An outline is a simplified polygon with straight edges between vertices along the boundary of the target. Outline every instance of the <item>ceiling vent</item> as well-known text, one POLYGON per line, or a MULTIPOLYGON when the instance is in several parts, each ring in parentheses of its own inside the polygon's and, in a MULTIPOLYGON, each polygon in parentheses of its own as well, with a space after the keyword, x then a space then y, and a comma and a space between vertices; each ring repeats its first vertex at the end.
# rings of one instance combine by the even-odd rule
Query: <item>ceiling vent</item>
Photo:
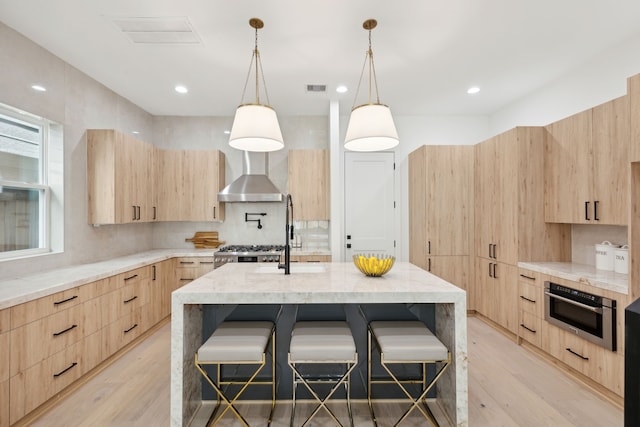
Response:
POLYGON ((326 92, 326 85, 314 84, 309 84, 307 85, 306 86, 306 91, 309 92, 318 93, 322 93, 326 92))
POLYGON ((116 27, 134 43, 139 44, 200 44, 201 40, 193 28, 187 17, 112 17, 111 20, 116 27))

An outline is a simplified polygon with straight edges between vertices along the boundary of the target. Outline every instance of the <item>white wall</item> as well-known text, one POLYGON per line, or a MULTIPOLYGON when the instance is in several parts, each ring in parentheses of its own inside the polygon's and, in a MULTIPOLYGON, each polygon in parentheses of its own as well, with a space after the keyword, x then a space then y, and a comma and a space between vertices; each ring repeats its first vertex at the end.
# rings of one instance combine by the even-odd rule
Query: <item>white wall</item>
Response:
MULTIPOLYGON (((64 124, 64 239, 65 245, 64 252, 20 260, 0 262, 0 278, 5 278, 76 264, 142 251, 151 248, 152 227, 138 224, 92 228, 87 221, 86 152, 85 130, 89 128, 112 128, 128 131, 135 129, 151 135, 152 116, 3 24, 0 24, 0 102, 64 124), (46 86, 47 92, 42 93, 31 90, 31 85, 36 83, 46 86)), ((54 235, 60 230, 53 230, 54 235)))

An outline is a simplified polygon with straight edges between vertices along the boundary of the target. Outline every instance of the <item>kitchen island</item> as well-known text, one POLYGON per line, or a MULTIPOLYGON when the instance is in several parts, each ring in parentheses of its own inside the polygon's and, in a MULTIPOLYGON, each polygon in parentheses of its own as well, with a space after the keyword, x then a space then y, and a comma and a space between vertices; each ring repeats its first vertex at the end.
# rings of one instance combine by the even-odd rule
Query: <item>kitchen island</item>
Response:
MULTIPOLYGON (((221 307, 254 304, 311 305, 315 304, 358 305, 394 304, 433 305, 435 317, 434 332, 452 354, 452 365, 438 382, 436 399, 454 425, 468 426, 467 362, 466 295, 465 291, 409 263, 398 262, 386 276, 378 278, 366 277, 351 263, 320 263, 292 265, 291 274, 286 275, 273 264, 238 263, 225 265, 173 292, 172 296, 171 355, 171 426, 186 426, 202 404, 201 376, 194 366, 194 354, 207 337, 203 335, 203 314, 209 306, 221 307)), ((359 351, 359 358, 367 356, 359 351)))

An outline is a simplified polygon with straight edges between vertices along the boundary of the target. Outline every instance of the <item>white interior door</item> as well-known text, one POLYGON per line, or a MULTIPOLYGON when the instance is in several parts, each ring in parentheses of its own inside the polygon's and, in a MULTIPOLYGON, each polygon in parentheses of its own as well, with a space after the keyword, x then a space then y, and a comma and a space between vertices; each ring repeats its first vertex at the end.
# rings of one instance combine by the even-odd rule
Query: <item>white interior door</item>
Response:
POLYGON ((355 152, 345 152, 345 234, 344 238, 346 261, 351 260, 353 253, 371 253, 395 255, 395 249, 394 212, 395 208, 394 161, 394 152, 363 153, 355 152))

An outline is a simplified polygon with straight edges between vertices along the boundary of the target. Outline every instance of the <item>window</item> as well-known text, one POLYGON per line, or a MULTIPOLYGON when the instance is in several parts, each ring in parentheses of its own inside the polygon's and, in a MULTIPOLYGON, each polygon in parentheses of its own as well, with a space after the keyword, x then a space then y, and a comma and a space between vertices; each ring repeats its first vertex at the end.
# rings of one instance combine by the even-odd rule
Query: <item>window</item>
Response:
MULTIPOLYGON (((51 224, 62 225, 62 215, 55 215, 52 219, 52 191, 51 180, 55 181, 56 187, 61 193, 62 173, 50 173, 52 164, 62 164, 61 154, 51 156, 56 150, 51 150, 52 146, 62 147, 61 126, 47 120, 18 111, 5 106, 0 106, 0 259, 14 258, 50 252, 55 248, 61 250, 61 242, 52 245, 51 224)), ((56 212, 60 212, 61 197, 56 212)), ((53 234, 61 237, 60 233, 53 234)))

